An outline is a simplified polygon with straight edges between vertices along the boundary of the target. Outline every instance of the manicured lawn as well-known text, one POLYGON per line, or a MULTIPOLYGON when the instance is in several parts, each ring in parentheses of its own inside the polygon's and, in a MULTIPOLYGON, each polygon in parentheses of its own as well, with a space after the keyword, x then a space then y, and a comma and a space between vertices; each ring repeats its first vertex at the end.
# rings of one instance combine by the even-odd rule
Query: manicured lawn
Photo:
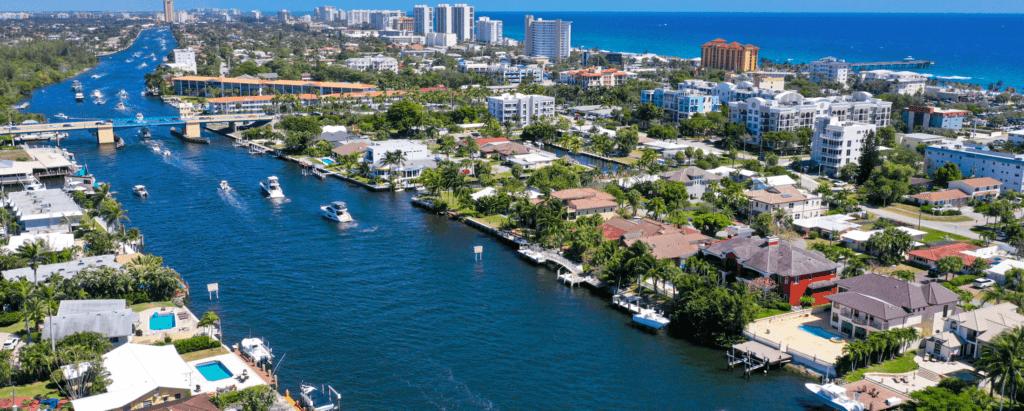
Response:
MULTIPOLYGON (((831 242, 827 239, 822 238, 812 239, 808 239, 810 238, 804 240, 806 241, 809 249, 812 244, 820 243, 828 245, 831 242)), ((841 241, 832 240, 831 243, 833 245, 838 245, 842 243, 841 241)))
POLYGON ((5 327, 0 327, 0 332, 13 333, 20 331, 24 332, 25 328, 25 324, 23 320, 5 327))
POLYGON ((941 241, 947 240, 950 241, 970 241, 970 238, 955 234, 945 232, 928 228, 923 226, 916 229, 927 232, 924 238, 924 242, 941 241))
POLYGON ((882 373, 892 373, 894 374, 907 372, 915 370, 919 368, 918 364, 914 360, 916 350, 912 350, 902 356, 889 361, 885 361, 881 364, 877 364, 848 373, 843 378, 847 383, 862 380, 864 373, 871 373, 875 372, 882 373))
POLYGON ((142 303, 136 304, 129 306, 134 312, 141 312, 145 310, 150 308, 163 307, 174 307, 175 305, 169 301, 164 302, 158 302, 142 303))
POLYGON ((883 208, 883 210, 910 217, 919 217, 923 220, 950 222, 962 222, 973 221, 970 217, 964 216, 935 216, 925 213, 919 213, 919 208, 917 207, 899 203, 883 208))
POLYGON ((790 312, 790 311, 781 310, 777 309, 771 309, 761 308, 755 315, 755 319, 759 319, 790 312))
POLYGON ((916 273, 923 272, 926 270, 920 268, 904 264, 900 263, 902 264, 897 265, 895 269, 891 269, 887 266, 878 268, 878 272, 884 274, 890 274, 896 271, 904 270, 916 273))
POLYGON ((16 397, 33 397, 37 395, 41 395, 48 398, 64 398, 60 395, 55 383, 48 381, 44 381, 31 384, 11 387, 5 387, 0 390, 0 397, 10 399, 13 391, 16 397))
POLYGON ((189 362, 203 359, 230 353, 227 349, 222 346, 220 347, 204 350, 183 354, 181 356, 184 361, 189 362))
POLYGON ((640 160, 638 158, 630 157, 611 157, 611 159, 619 162, 632 165, 631 164, 635 163, 640 160))
POLYGON ((504 222, 509 220, 503 216, 499 215, 493 215, 476 219, 486 223, 490 227, 498 229, 504 222))

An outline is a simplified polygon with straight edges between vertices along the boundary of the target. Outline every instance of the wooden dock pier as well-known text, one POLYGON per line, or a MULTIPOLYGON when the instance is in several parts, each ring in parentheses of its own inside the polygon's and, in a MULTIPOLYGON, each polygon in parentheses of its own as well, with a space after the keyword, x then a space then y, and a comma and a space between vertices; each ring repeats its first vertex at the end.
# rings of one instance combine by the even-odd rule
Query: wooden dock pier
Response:
POLYGON ((919 69, 930 68, 934 66, 934 61, 920 60, 906 60, 904 61, 872 62, 854 63, 850 64, 852 69, 857 72, 870 70, 889 69, 919 69))
POLYGON ((753 371, 763 368, 766 374, 769 366, 778 364, 779 365, 791 362, 793 357, 789 354, 755 341, 749 341, 733 345, 730 351, 726 353, 729 369, 733 369, 736 365, 743 364, 745 376, 749 376, 753 371))

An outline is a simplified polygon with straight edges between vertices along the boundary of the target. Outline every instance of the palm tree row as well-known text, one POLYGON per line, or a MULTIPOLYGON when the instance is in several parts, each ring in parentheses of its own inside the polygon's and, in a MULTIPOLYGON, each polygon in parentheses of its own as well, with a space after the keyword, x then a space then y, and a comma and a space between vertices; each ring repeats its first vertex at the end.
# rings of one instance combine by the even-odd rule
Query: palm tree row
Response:
POLYGON ((1024 384, 1024 327, 1018 327, 1011 330, 1007 330, 1000 334, 982 349, 979 359, 975 364, 975 368, 984 372, 990 384, 990 395, 997 386, 1000 391, 1000 410, 1003 409, 1004 400, 1009 398, 1011 402, 1016 402, 1018 391, 1024 384))
POLYGON ((868 333, 867 339, 848 342, 843 349, 843 356, 839 358, 840 362, 844 362, 849 365, 851 370, 858 369, 862 359, 866 368, 871 362, 880 363, 887 357, 892 360, 896 355, 904 353, 908 345, 919 339, 920 335, 916 328, 908 327, 868 333))

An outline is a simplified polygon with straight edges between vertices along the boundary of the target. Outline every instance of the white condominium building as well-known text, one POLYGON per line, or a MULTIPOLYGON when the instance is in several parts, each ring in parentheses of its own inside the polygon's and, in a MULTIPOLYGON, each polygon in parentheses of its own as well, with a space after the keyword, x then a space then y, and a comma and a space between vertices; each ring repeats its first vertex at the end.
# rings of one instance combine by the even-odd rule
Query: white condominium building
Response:
POLYGON ((540 56, 555 60, 560 60, 569 57, 571 46, 571 21, 534 19, 533 15, 526 15, 524 28, 525 32, 525 54, 531 56, 540 56))
POLYGON ((844 60, 833 57, 826 57, 810 63, 809 74, 810 80, 815 82, 826 81, 837 82, 842 84, 846 83, 852 71, 852 66, 844 60))
POLYGON ((435 10, 434 19, 435 17, 435 24, 434 31, 440 33, 454 33, 453 10, 452 6, 449 4, 438 4, 435 10))
POLYGON ((178 69, 186 72, 195 74, 197 72, 197 68, 195 56, 195 52, 191 49, 174 49, 174 62, 166 65, 173 69, 178 69))
POLYGON ((794 131, 799 128, 813 129, 816 119, 822 117, 834 117, 841 121, 851 121, 872 124, 878 127, 888 126, 890 122, 890 112, 892 103, 875 98, 870 93, 859 92, 846 96, 819 98, 805 98, 797 92, 787 91, 770 100, 757 97, 750 98, 744 101, 734 101, 729 103, 729 121, 744 124, 754 137, 754 142, 759 144, 761 135, 767 132, 794 131))
POLYGON ((455 4, 452 10, 453 31, 456 35, 459 42, 471 41, 475 39, 475 34, 474 26, 475 18, 474 7, 466 4, 455 4))
POLYGON ((433 32, 426 34, 425 38, 426 46, 431 47, 450 47, 457 44, 457 39, 455 33, 449 33, 433 32))
POLYGON ((502 42, 503 36, 503 22, 499 20, 492 20, 487 17, 480 17, 476 24, 476 39, 481 42, 491 44, 498 44, 502 42))
POLYGON ((785 91, 769 88, 761 88, 755 87, 754 83, 747 81, 742 81, 735 84, 727 82, 711 82, 700 80, 686 80, 678 85, 678 90, 691 90, 703 94, 717 97, 722 104, 727 104, 734 101, 746 100, 753 97, 757 97, 765 99, 773 99, 785 91))
POLYGON ((434 32, 434 8, 424 5, 416 5, 414 8, 414 34, 419 35, 425 35, 434 32))
POLYGON ((382 71, 387 70, 397 72, 398 70, 398 62, 395 58, 379 55, 375 57, 370 57, 352 58, 345 60, 345 63, 348 68, 359 71, 373 70, 382 71))
POLYGON ((366 24, 372 24, 371 17, 371 13, 375 12, 375 10, 352 10, 347 13, 347 27, 360 27, 366 24))
POLYGON ((488 98, 488 109, 492 116, 496 118, 500 123, 508 122, 516 122, 522 126, 525 126, 533 124, 534 117, 540 118, 547 117, 554 117, 555 99, 551 97, 539 95, 524 95, 519 93, 511 94, 506 93, 500 96, 488 98))
POLYGON ((926 147, 924 153, 924 166, 927 173, 931 175, 939 168, 948 163, 955 163, 965 178, 972 177, 990 177, 1002 183, 1002 188, 1021 192, 1024 188, 1024 154, 1014 154, 991 151, 987 146, 973 144, 962 142, 952 142, 926 147))
POLYGON ((812 160, 821 166, 821 171, 829 175, 835 175, 841 167, 847 164, 857 162, 861 154, 862 147, 868 133, 876 130, 877 126, 873 124, 861 123, 850 121, 841 121, 834 117, 821 117, 816 120, 811 144, 812 160))
POLYGON ((621 71, 613 68, 591 67, 585 69, 565 71, 559 73, 559 82, 566 84, 579 85, 586 89, 593 87, 611 87, 618 86, 625 83, 627 79, 633 79, 637 78, 636 73, 621 71))
POLYGON ((895 71, 881 69, 883 70, 873 70, 860 73, 861 77, 863 81, 879 80, 889 83, 889 91, 904 95, 913 95, 919 92, 923 92, 928 78, 923 74, 907 71, 895 71))

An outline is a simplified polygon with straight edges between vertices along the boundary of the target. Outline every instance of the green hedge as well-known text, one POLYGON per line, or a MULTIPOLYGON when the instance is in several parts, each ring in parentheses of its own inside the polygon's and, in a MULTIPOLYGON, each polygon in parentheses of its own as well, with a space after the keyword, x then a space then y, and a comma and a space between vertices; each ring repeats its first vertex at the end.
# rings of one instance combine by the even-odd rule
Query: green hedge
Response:
POLYGON ((792 308, 791 304, 783 302, 776 302, 775 304, 775 308, 781 310, 790 311, 793 309, 792 308))
POLYGON ((173 344, 179 354, 184 354, 209 349, 221 347, 221 342, 217 340, 213 339, 208 336, 198 336, 187 339, 174 341, 173 344))
POLYGON ((976 279, 982 277, 978 275, 960 275, 947 282, 955 287, 959 287, 971 283, 976 279))
POLYGON ((257 386, 251 387, 241 390, 213 396, 209 400, 220 409, 225 409, 232 404, 236 404, 242 401, 242 394, 243 392, 252 390, 258 393, 262 393, 269 392, 270 387, 266 385, 257 386))
POLYGON ((24 320, 24 316, 22 312, 8 312, 0 313, 0 326, 9 326, 24 320))

